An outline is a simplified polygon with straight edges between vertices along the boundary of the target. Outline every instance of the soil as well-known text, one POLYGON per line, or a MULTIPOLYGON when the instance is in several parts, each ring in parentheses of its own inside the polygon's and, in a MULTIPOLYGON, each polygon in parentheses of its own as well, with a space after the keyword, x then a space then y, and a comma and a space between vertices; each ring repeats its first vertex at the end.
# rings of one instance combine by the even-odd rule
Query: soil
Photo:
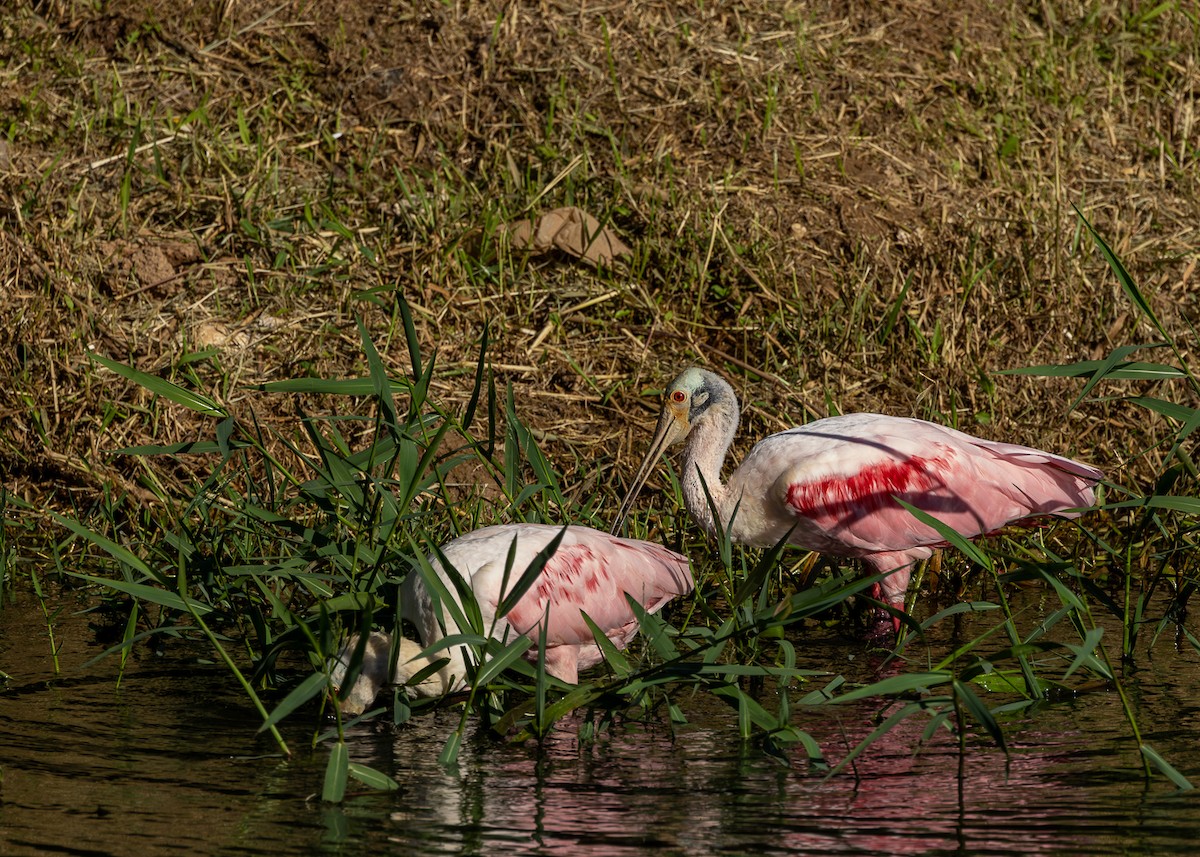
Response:
MULTIPOLYGON (((96 366, 90 349, 219 398, 236 414, 296 437, 298 409, 337 409, 329 398, 254 393, 267 380, 365 375, 355 318, 362 317, 396 375, 410 370, 394 295, 412 305, 422 353, 439 355, 433 394, 449 405, 466 402, 484 325, 497 382, 515 386, 522 415, 578 490, 616 490, 643 449, 659 389, 687 362, 704 362, 732 375, 747 404, 746 439, 831 411, 872 410, 937 419, 994 438, 1034 444, 1093 460, 1134 483, 1160 472, 1165 422, 1119 402, 1090 400, 1070 411, 1080 382, 996 375, 1005 368, 1106 357, 1115 347, 1163 338, 1129 300, 1080 227, 1072 203, 1084 211, 1125 262, 1187 359, 1197 314, 1197 25, 1182 11, 1071 3, 796 2, 575 4, 554 2, 406 3, 263 0, 80 2, 45 0, 0 13, 0 411, 0 469, 10 492, 57 507, 92 502, 114 484, 150 503, 141 465, 116 449, 210 436, 211 421, 96 366), (584 210, 631 248, 630 259, 596 268, 565 248, 532 254, 497 240, 503 226, 570 205, 584 210)), ((186 482, 209 465, 182 461, 161 477, 186 482)), ((1162 394, 1189 404, 1188 389, 1162 394)))

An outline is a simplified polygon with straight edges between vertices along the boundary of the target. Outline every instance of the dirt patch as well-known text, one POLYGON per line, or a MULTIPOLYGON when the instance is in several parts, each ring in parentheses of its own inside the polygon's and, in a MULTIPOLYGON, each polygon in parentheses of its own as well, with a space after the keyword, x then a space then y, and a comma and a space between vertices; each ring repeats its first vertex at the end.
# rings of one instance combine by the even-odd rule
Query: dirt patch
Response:
POLYGON ((1116 401, 1087 402, 1067 415, 1075 384, 994 375, 1013 366, 1101 357, 1118 345, 1157 338, 1077 231, 1072 202, 1086 210, 1146 289, 1167 328, 1185 334, 1200 316, 1195 290, 1197 78, 1193 25, 1175 10, 1147 19, 1113 7, 932 2, 684 4, 642 1, 596 8, 554 3, 443 4, 199 2, 182 11, 158 0, 93 5, 62 0, 21 7, 0 23, 0 105, 10 120, 0 156, 1 409, 12 421, 0 435, 0 462, 26 490, 54 495, 62 486, 49 464, 66 461, 93 489, 134 467, 104 454, 119 445, 194 437, 208 426, 189 412, 148 415, 152 397, 95 369, 92 348, 288 425, 295 403, 250 392, 256 383, 293 377, 348 377, 365 373, 356 319, 361 317, 396 375, 409 371, 394 295, 412 305, 422 351, 448 370, 433 389, 447 405, 463 404, 484 326, 499 385, 514 384, 526 422, 540 431, 558 467, 606 491, 643 444, 655 389, 688 361, 710 364, 734 376, 747 405, 746 438, 830 411, 873 410, 927 417, 994 437, 1042 445, 1116 466, 1132 458, 1134 480, 1157 471, 1150 426, 1116 401), (631 250, 629 266, 595 271, 570 256, 512 253, 499 227, 570 205, 586 212, 631 250))
POLYGON ((107 289, 115 299, 126 298, 135 292, 163 299, 178 290, 179 284, 186 276, 187 267, 201 261, 201 253, 197 247, 179 242, 166 242, 142 244, 121 240, 99 242, 97 246, 101 253, 100 266, 105 276, 107 289))

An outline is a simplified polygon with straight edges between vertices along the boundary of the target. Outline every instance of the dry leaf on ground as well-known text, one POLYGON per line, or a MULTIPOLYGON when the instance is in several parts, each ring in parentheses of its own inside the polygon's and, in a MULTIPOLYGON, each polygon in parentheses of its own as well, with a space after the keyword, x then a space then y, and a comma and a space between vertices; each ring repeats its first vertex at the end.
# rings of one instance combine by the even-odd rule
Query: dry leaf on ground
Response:
POLYGON ((525 219, 507 224, 500 228, 501 233, 507 233, 512 247, 538 253, 543 253, 556 249, 590 264, 612 266, 618 259, 630 257, 632 249, 622 241, 611 227, 602 225, 592 216, 578 207, 568 206, 551 210, 534 221, 525 219))

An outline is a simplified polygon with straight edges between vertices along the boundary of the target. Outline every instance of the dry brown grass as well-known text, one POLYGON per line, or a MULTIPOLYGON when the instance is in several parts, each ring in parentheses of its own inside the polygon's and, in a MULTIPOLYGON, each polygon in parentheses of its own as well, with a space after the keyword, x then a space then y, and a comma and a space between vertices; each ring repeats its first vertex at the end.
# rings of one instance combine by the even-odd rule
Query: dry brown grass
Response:
POLYGON ((1089 402, 1068 416, 1074 383, 999 376, 1003 368, 1104 356, 1115 345, 1154 340, 1078 229, 1070 204, 1079 204, 1122 256, 1172 331, 1189 343, 1196 313, 1199 27, 1185 3, 1149 17, 1143 5, 966 1, 949 11, 935 2, 679 4, 654 0, 601 4, 198 1, 183 12, 163 0, 95 4, 47 0, 0 17, 0 383, 0 462, 8 489, 57 504, 109 482, 135 488, 140 465, 106 455, 120 445, 188 439, 200 432, 194 414, 164 405, 88 361, 88 347, 196 388, 294 433, 294 402, 247 391, 256 382, 299 376, 343 377, 365 373, 353 316, 362 314, 395 373, 408 368, 393 296, 401 292, 416 310, 418 329, 442 368, 434 394, 447 403, 464 400, 482 326, 491 325, 493 363, 568 481, 614 490, 642 448, 653 399, 640 396, 692 361, 725 370, 748 402, 747 439, 826 411, 872 410, 920 416, 1090 459, 1133 483, 1157 471, 1155 454, 1129 462, 1164 433, 1122 403, 1089 402), (612 226, 635 251, 630 265, 597 271, 564 255, 528 257, 492 239, 501 223, 576 204, 612 226))

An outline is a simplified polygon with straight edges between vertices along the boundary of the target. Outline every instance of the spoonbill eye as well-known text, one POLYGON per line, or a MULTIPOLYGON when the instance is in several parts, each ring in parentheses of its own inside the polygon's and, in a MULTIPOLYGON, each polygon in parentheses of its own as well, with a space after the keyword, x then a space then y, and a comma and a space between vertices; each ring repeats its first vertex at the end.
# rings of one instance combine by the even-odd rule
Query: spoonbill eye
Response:
POLYGON ((685 392, 681 390, 676 390, 671 395, 671 400, 677 404, 681 404, 685 402, 687 397, 685 392))

